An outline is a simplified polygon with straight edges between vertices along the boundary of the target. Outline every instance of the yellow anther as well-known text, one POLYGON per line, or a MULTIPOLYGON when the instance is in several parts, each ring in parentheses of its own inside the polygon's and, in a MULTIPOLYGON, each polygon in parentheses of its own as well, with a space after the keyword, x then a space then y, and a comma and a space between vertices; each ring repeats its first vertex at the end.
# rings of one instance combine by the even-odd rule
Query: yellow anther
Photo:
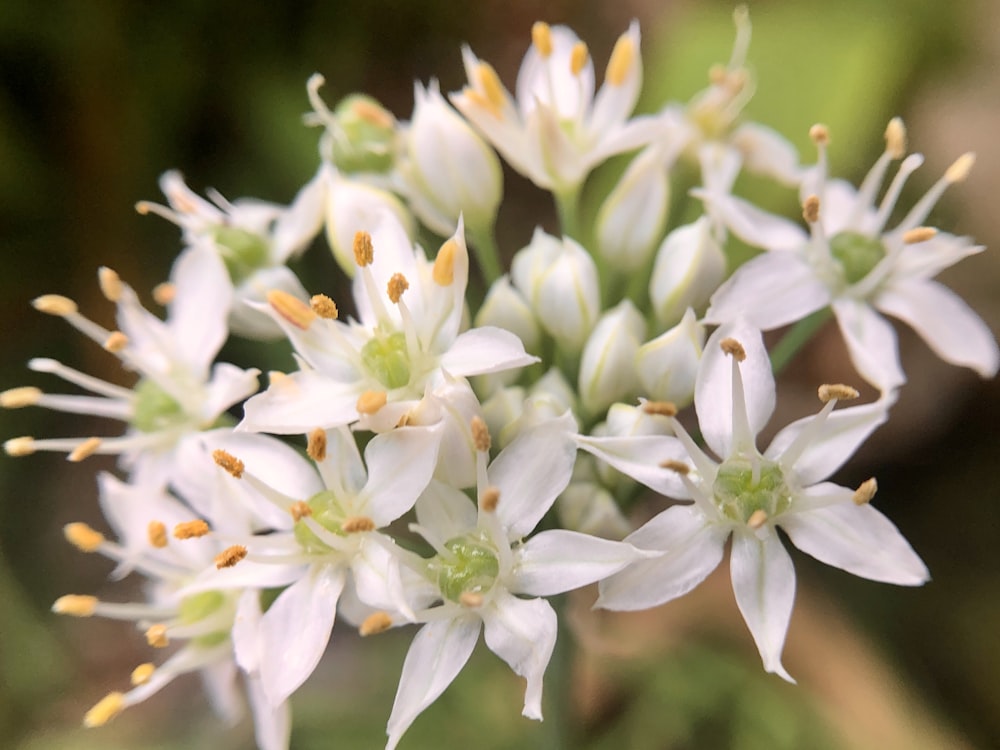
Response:
POLYGON ((926 227, 922 226, 904 232, 902 239, 905 244, 915 244, 924 242, 936 236, 938 230, 932 227, 926 227))
POLYGON ((857 505, 863 505, 868 503, 875 497, 877 490, 877 481, 873 476, 861 484, 854 493, 853 498, 853 502, 857 505))
POLYGON ((94 728, 102 726, 114 718, 124 710, 125 706, 124 695, 120 692, 111 692, 85 713, 83 721, 84 726, 88 728, 94 728))
POLYGON ((290 293, 277 289, 268 292, 266 296, 267 301, 272 308, 276 312, 287 321, 298 328, 305 330, 316 320, 317 314, 310 306, 290 293))
POLYGON ((147 683, 155 672, 156 668, 153 663, 144 663, 137 666, 132 672, 130 676, 130 681, 133 686, 139 686, 147 683))
POLYGON ((817 145, 825 145, 829 143, 829 131, 826 125, 820 124, 814 124, 809 131, 809 138, 817 145))
POLYGON ((80 462, 94 454, 100 447, 102 443, 101 439, 97 437, 90 437, 82 442, 72 451, 67 456, 68 461, 73 462, 80 462))
POLYGON ((809 195, 804 201, 802 206, 803 210, 802 214, 805 221, 811 224, 815 223, 819 220, 820 204, 820 198, 816 195, 809 195))
POLYGON ((409 288, 409 283, 403 274, 399 273, 395 273, 390 279, 387 284, 387 293, 390 300, 396 305, 402 297, 404 292, 409 288))
POLYGON ((894 117, 889 122, 885 132, 886 148, 886 152, 894 159, 900 159, 905 156, 907 147, 906 130, 902 119, 898 117, 894 117))
POLYGON ((152 295, 155 302, 162 306, 166 306, 173 301, 176 296, 176 286, 170 282, 164 282, 155 286, 152 291, 152 295))
POLYGON ((44 393, 37 387, 28 386, 10 389, 0 393, 0 407, 9 409, 20 408, 36 404, 44 393))
POLYGON ((212 453, 212 457, 216 464, 222 468, 235 478, 241 479, 245 468, 244 462, 222 449, 215 449, 212 453))
POLYGON ((310 302, 310 307, 320 318, 333 320, 337 319, 339 314, 338 309, 334 301, 326 295, 318 294, 311 297, 310 302))
POLYGON ((366 231, 359 231, 355 233, 353 241, 353 252, 356 264, 360 267, 365 267, 373 262, 374 250, 371 235, 366 231))
POLYGON ((327 453, 327 436, 325 431, 321 428, 316 428, 308 435, 307 452, 308 456, 314 461, 319 462, 325 460, 327 453))
POLYGON ((659 463, 660 467, 677 473, 683 475, 688 475, 691 470, 687 463, 673 459, 667 459, 659 463))
POLYGON ((232 545, 224 550, 215 557, 214 561, 217 569, 221 569, 233 567, 245 558, 249 552, 246 547, 242 545, 232 545))
POLYGON ((455 259, 458 249, 457 241, 453 238, 449 238, 441 246, 435 259, 432 271, 432 278, 434 282, 440 286, 450 286, 454 280, 454 267, 455 259))
POLYGON ((128 337, 120 331, 112 331, 102 345, 105 350, 112 353, 117 353, 125 349, 129 343, 128 337))
POLYGON ((61 295, 50 294, 40 296, 34 299, 32 303, 33 307, 40 312, 51 315, 63 317, 77 313, 78 308, 77 305, 73 300, 61 295))
POLYGON ((9 456, 16 457, 20 457, 33 454, 36 451, 34 438, 30 436, 23 436, 12 438, 5 441, 3 445, 5 451, 9 456))
POLYGON ((79 522, 64 525, 64 536, 68 541, 81 551, 90 553, 95 551, 105 542, 105 537, 85 523, 79 522))
POLYGON ((358 118, 376 126, 382 129, 393 129, 395 122, 393 116, 381 106, 372 102, 361 99, 355 99, 351 105, 351 113, 358 118))
POLYGON ((376 524, 372 519, 366 516, 352 516, 345 519, 341 525, 341 529, 347 534, 372 531, 376 529, 376 524))
POLYGON ((641 407, 643 413, 650 415, 655 415, 668 417, 672 417, 676 415, 678 411, 677 407, 673 402, 665 401, 644 401, 641 407))
POLYGON ((146 630, 145 635, 148 645, 154 648, 166 648, 169 644, 169 639, 167 635, 167 626, 163 624, 154 624, 146 630))
POLYGON ((208 523, 201 519, 195 519, 193 520, 179 523, 174 526, 173 535, 176 539, 183 540, 202 537, 210 533, 211 529, 208 523))
POLYGON ((580 41, 572 47, 570 58, 570 63, 571 71, 574 76, 579 75, 587 64, 589 57, 589 52, 587 46, 584 42, 580 41))
POLYGON ((714 85, 720 86, 726 83, 728 75, 728 71, 725 65, 719 64, 714 64, 709 69, 708 74, 709 82, 714 85))
POLYGON ((488 452, 491 447, 491 438, 485 421, 480 416, 475 416, 470 420, 471 433, 473 440, 473 445, 477 451, 488 452))
POLYGON ((149 522, 147 529, 147 539, 152 547, 160 549, 165 548, 169 543, 166 525, 162 521, 154 520, 149 522))
POLYGON ((459 598, 459 603, 463 606, 469 608, 477 608, 481 607, 484 601, 484 597, 479 592, 463 592, 459 598))
POLYGON ((369 390, 362 393, 357 400, 356 407, 357 411, 361 414, 376 414, 387 402, 387 393, 384 391, 373 391, 369 390))
POLYGON ((633 64, 636 54, 634 40, 627 34, 623 34, 618 39, 613 50, 606 70, 605 81, 611 85, 618 86, 624 82, 633 64))
POLYGON ((734 338, 725 338, 720 344, 720 348, 724 353, 734 357, 739 362, 743 362, 746 358, 746 352, 742 344, 734 338))
POLYGON ((76 617, 91 617, 94 613, 99 600, 96 597, 87 595, 64 595, 55 601, 51 608, 54 613, 68 615, 76 617))
POLYGON ((945 180, 953 184, 959 182, 964 181, 968 175, 975 162, 975 153, 969 152, 959 157, 945 172, 945 180))
POLYGON ((144 216, 149 214, 152 209, 152 204, 147 201, 140 201, 135 204, 135 209, 137 213, 144 216))
POLYGON ((389 629, 392 625, 392 620, 389 614, 383 611, 377 611, 367 617, 361 624, 359 628, 359 634, 364 637, 381 633, 389 629))
POLYGON ((121 296, 123 288, 122 282, 118 274, 113 270, 107 267, 101 267, 98 272, 98 280, 100 289, 104 297, 110 302, 117 303, 121 296))
POLYGON ((300 521, 302 518, 312 516, 313 511, 307 502, 299 500, 292 503, 288 511, 296 522, 300 521))
POLYGON ((758 529, 764 525, 768 519, 768 513, 762 509, 756 509, 750 516, 747 521, 747 526, 754 530, 758 529))
POLYGON ((489 109, 495 114, 499 115, 506 101, 505 91, 495 70, 489 63, 480 62, 475 71, 475 75, 478 88, 484 95, 489 105, 489 109))
POLYGON ((860 394, 856 389, 848 385, 840 384, 824 384, 818 387, 818 397, 824 404, 834 399, 841 400, 852 400, 858 398, 860 394))
POLYGON ((479 508, 485 512, 490 513, 496 511, 500 497, 500 490, 496 487, 490 486, 483 491, 479 501, 479 508))
POLYGON ((532 44, 543 58, 547 58, 551 55, 553 47, 551 35, 551 28, 547 23, 539 21, 534 23, 531 30, 532 44))

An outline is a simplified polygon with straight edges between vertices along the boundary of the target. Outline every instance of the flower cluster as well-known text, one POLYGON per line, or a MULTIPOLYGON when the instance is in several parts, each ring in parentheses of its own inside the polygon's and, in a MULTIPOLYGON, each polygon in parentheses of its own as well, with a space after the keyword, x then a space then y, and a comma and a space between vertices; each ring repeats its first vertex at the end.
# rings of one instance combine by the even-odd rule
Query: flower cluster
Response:
POLYGON ((320 663, 338 619, 369 637, 393 627, 416 626, 387 725, 389 749, 462 670, 480 637, 526 683, 523 714, 541 720, 543 678, 560 628, 549 598, 596 582, 599 608, 628 611, 658 606, 693 589, 722 561, 728 539, 734 595, 767 670, 791 680, 780 659, 795 594, 795 573, 776 528, 810 556, 864 578, 909 586, 927 581, 927 569, 893 524, 873 506, 875 478, 849 489, 827 480, 888 417, 904 379, 888 314, 910 324, 942 358, 991 378, 998 369, 998 345, 985 324, 933 276, 983 247, 924 224, 944 188, 964 180, 974 160, 967 153, 890 229, 890 218, 920 155, 908 155, 902 121, 889 122, 885 151, 857 189, 826 174, 827 129, 813 127, 818 164, 803 168, 793 147, 768 127, 741 119, 755 84, 746 64, 751 24, 741 8, 732 60, 710 72, 710 86, 685 104, 668 102, 655 114, 633 114, 642 82, 639 26, 634 22, 617 41, 598 89, 589 48, 569 28, 537 22, 512 95, 489 64, 463 48, 467 86, 445 97, 436 82, 416 85, 412 118, 402 122, 371 97, 352 94, 330 109, 320 96, 321 76, 309 80, 310 124, 323 128, 318 171, 289 206, 195 195, 175 171, 161 179, 167 205, 137 204, 181 227, 184 247, 168 280, 153 292, 166 318, 150 313, 112 269, 99 269, 100 289, 116 309, 118 330, 105 330, 59 294, 36 298, 37 310, 63 318, 139 376, 131 387, 108 383, 47 358, 28 363, 94 395, 48 394, 31 385, 0 393, 2 407, 37 406, 118 420, 125 432, 107 437, 8 439, 8 455, 60 450, 76 463, 97 452, 120 455, 119 472, 97 477, 108 534, 77 522, 64 529, 71 544, 114 561, 113 577, 143 576, 146 600, 127 604, 73 593, 54 603, 58 613, 132 620, 167 657, 136 666, 129 688, 100 699, 83 721, 98 727, 182 674, 197 671, 218 714, 233 722, 249 700, 261 749, 280 750, 290 743, 290 699, 320 663), (873 402, 836 409, 860 393, 848 384, 819 384, 820 411, 786 426, 762 452, 756 439, 775 409, 775 370, 760 331, 833 314, 858 374, 880 394, 873 402), (502 189, 500 159, 554 197, 562 224, 556 236, 538 227, 505 272, 493 235, 502 189), (258 372, 214 361, 229 335, 288 339, 295 357, 259 391, 258 372), (732 190, 743 169, 798 188, 807 229, 761 210, 732 190), (349 285, 350 299, 332 299, 337 280, 298 277, 287 265, 323 232, 349 285), (578 211, 579 191, 594 167, 624 152, 634 157, 589 222, 578 211), (705 213, 692 223, 671 226, 667 205, 682 160, 705 213), (665 499, 665 510, 635 529, 626 514, 640 484, 665 499), (737 268, 726 268, 729 233, 766 251, 737 268), (466 293, 476 267, 489 287, 480 305, 466 293), (414 242, 418 226, 441 239, 431 254, 414 242), (683 427, 677 413, 693 402, 698 430, 683 427), (900 159, 897 173, 883 193, 887 170, 900 159))

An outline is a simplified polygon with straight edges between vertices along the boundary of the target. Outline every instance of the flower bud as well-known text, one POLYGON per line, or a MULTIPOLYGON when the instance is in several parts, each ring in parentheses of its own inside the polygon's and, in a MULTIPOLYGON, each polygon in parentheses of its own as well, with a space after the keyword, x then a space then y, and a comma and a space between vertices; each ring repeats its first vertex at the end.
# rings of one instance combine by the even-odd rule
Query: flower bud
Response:
POLYGON ((686 406, 693 398, 696 376, 706 336, 705 328, 696 319, 694 312, 689 308, 680 322, 674 327, 640 347, 635 358, 635 364, 642 391, 648 398, 658 401, 668 401, 680 406, 686 406))
POLYGON ((400 166, 410 206, 417 218, 433 231, 443 236, 451 234, 461 215, 472 236, 492 230, 502 193, 502 172, 499 160, 494 152, 441 95, 435 80, 426 89, 417 84, 415 88, 415 106, 412 120, 404 136, 405 157, 400 166))
POLYGON ((541 345, 541 332, 537 321, 532 310, 524 296, 510 284, 509 277, 503 276, 493 283, 473 321, 476 327, 495 326, 511 332, 520 338, 527 352, 539 352, 541 345))
POLYGON ((562 374, 557 368, 553 368, 532 385, 521 405, 517 418, 511 421, 498 433, 500 447, 506 446, 521 432, 531 428, 538 424, 559 417, 567 411, 576 411, 576 398, 573 389, 562 374))
MULTIPOLYGON (((666 419, 648 413, 641 405, 637 406, 623 403, 615 403, 609 409, 605 421, 595 426, 591 431, 591 435, 598 437, 629 437, 645 435, 669 435, 672 429, 666 419)), ((614 492, 626 491, 633 481, 598 458, 595 463, 597 481, 614 492)))
POLYGON ((679 227, 667 236, 657 252, 649 287, 650 298, 658 320, 664 326, 676 323, 688 307, 701 308, 723 280, 726 268, 726 260, 720 245, 713 235, 711 222, 706 216, 693 223, 679 227))
POLYGON ((614 402, 624 400, 636 391, 639 382, 636 375, 634 359, 646 332, 646 326, 642 316, 627 298, 614 308, 604 313, 593 330, 584 347, 579 372, 579 393, 584 410, 590 414, 600 414, 614 402))
POLYGON ((496 436, 499 448, 503 448, 506 444, 504 430, 522 415, 526 396, 526 390, 520 386, 511 386, 494 390, 491 396, 482 403, 483 418, 492 436, 496 436))
POLYGON ((600 312, 600 297, 597 270, 593 260, 584 248, 570 237, 556 238, 537 228, 530 244, 518 252, 512 261, 511 274, 514 285, 528 300, 543 329, 553 337, 559 346, 572 353, 580 351, 600 312))
POLYGON ((591 482, 572 482, 557 499, 556 506, 560 524, 566 529, 609 539, 620 540, 631 531, 630 526, 611 494, 598 484, 591 482))
POLYGON ((342 99, 333 111, 336 126, 329 139, 331 160, 337 168, 346 173, 363 172, 385 173, 392 168, 395 158, 397 131, 397 124, 394 116, 372 97, 361 94, 351 94, 342 99))

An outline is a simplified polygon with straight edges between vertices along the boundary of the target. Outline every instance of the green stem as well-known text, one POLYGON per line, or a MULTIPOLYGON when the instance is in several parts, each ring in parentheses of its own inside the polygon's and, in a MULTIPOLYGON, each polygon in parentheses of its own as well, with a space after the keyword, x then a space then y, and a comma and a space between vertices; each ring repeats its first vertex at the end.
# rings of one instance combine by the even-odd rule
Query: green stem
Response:
POLYGON ((562 234, 580 241, 579 230, 579 207, 580 187, 576 186, 563 191, 553 192, 559 218, 562 234))
POLYGON ((799 350, 803 347, 832 315, 832 310, 829 306, 813 313, 797 322, 782 338, 773 349, 770 355, 772 370, 775 375, 779 374, 799 350))
POLYGON ((574 718, 572 714, 573 667, 574 645, 571 633, 565 622, 567 606, 567 595, 563 594, 549 599, 556 613, 558 626, 556 642, 545 676, 546 705, 544 709, 545 720, 543 726, 546 730, 547 740, 544 746, 553 750, 567 750, 574 746, 572 742, 572 730, 574 718))
POLYGON ((482 274, 489 287, 502 275, 503 271, 500 262, 499 253, 492 226, 484 231, 479 231, 470 227, 467 231, 472 241, 472 249, 482 274))

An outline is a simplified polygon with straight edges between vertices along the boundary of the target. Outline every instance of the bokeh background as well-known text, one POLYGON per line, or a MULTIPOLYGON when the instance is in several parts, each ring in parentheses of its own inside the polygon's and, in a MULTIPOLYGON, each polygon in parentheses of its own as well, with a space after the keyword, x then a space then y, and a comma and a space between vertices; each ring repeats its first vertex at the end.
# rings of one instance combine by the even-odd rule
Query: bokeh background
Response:
MULTIPOLYGON (((0 12, 0 389, 29 384, 60 389, 24 367, 32 356, 51 356, 108 379, 124 379, 115 360, 57 320, 34 313, 28 302, 42 292, 67 293, 97 320, 110 325, 112 311, 96 289, 96 267, 108 264, 143 293, 165 278, 179 246, 176 227, 131 211, 137 199, 160 199, 156 178, 167 168, 181 168, 193 187, 287 202, 317 168, 317 131, 302 127, 307 76, 322 71, 328 103, 358 89, 375 95, 404 120, 412 110, 412 82, 437 76, 446 92, 462 85, 459 45, 467 41, 512 86, 534 19, 569 23, 588 41, 600 71, 616 37, 634 16, 642 22, 647 91, 639 109, 653 112, 668 98, 685 100, 704 85, 709 64, 729 59, 732 3, 654 0, 511 2, 342 0, 259 3, 189 0, 161 3, 5 0, 0 12)), ((798 687, 765 674, 735 607, 725 569, 683 600, 645 613, 626 616, 590 613, 593 591, 570 598, 566 614, 581 649, 568 669, 548 675, 549 684, 569 683, 572 731, 565 746, 587 748, 963 748, 1000 746, 1000 494, 997 477, 1000 386, 939 362, 912 333, 900 331, 908 385, 890 421, 837 478, 845 485, 878 475, 878 506, 894 520, 930 566, 934 580, 921 590, 898 589, 857 579, 796 554, 800 588, 784 660, 798 687)), ((819 120, 831 126, 833 171, 857 181, 880 151, 883 124, 896 113, 906 118, 913 148, 928 157, 907 191, 911 202, 964 150, 979 153, 969 181, 952 189, 931 218, 942 229, 973 235, 993 249, 942 275, 1000 332, 1000 210, 1000 15, 991 0, 845 0, 839 3, 762 0, 750 4, 754 33, 750 57, 759 85, 748 115, 787 134, 812 161, 806 129, 819 120)), ((226 730, 212 718, 195 679, 180 681, 99 731, 79 729, 83 712, 150 656, 141 634, 121 623, 57 619, 48 608, 63 593, 92 593, 118 600, 139 596, 138 583, 108 584, 109 563, 69 549, 59 532, 64 523, 83 519, 102 529, 92 471, 113 467, 98 457, 74 466, 59 456, 42 454, 16 460, 0 456, 0 747, 20 750, 253 747, 250 725, 226 730)), ((362 641, 340 625, 325 665, 295 698, 294 748, 379 747, 411 629, 362 641)), ((483 647, 453 686, 413 727, 401 747, 555 748, 552 726, 520 718, 521 682, 483 647)), ((837 332, 827 329, 789 367, 778 395, 793 417, 812 408, 806 397, 817 383, 852 379, 837 332)), ((508 172, 499 241, 508 255, 526 243, 535 224, 555 225, 548 202, 524 180, 508 172)), ((0 437, 100 434, 107 426, 32 409, 0 413, 0 437)), ((313 291, 333 290, 341 282, 319 246, 300 269, 313 291)), ((794 196, 763 188, 760 201, 795 214, 794 196)), ((233 362, 261 364, 238 344, 224 353, 233 362)), ((266 354, 281 363, 286 349, 266 354)))

